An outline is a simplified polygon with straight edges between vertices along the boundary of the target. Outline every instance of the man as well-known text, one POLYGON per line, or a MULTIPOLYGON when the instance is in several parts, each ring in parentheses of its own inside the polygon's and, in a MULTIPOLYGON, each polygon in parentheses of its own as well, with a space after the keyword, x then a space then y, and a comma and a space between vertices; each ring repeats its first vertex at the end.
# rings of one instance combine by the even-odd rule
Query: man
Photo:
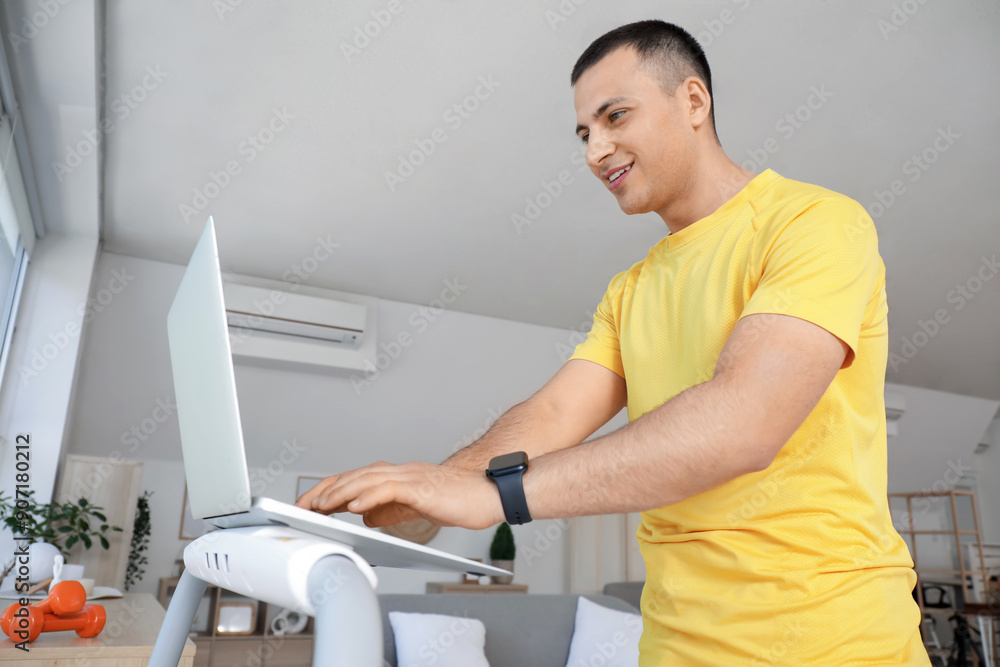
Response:
POLYGON ((710 69, 698 43, 682 29, 658 20, 620 27, 598 39, 581 56, 572 72, 578 136, 586 143, 586 162, 626 213, 657 212, 670 230, 641 261, 612 278, 587 338, 554 377, 531 398, 508 411, 485 436, 438 466, 422 463, 376 464, 327 478, 297 503, 323 513, 347 511, 364 514, 367 525, 378 526, 421 515, 438 524, 482 529, 524 511, 535 519, 642 511, 637 537, 648 571, 641 604, 645 626, 640 645, 642 667, 665 665, 928 665, 918 632, 919 612, 911 596, 916 579, 907 549, 891 524, 886 495, 886 442, 883 390, 887 353, 887 316, 884 273, 873 222, 858 202, 820 187, 785 179, 771 170, 754 176, 727 158, 715 134, 710 69), (530 460, 522 479, 525 505, 483 473, 494 456, 521 450, 530 460), (581 443, 626 405, 630 424, 610 435, 581 443))

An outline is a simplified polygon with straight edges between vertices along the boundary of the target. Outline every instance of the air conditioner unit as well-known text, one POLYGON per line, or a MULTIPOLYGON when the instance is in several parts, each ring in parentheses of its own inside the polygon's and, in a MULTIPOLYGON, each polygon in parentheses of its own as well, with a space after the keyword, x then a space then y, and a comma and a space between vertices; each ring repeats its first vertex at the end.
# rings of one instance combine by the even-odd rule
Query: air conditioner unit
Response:
POLYGON ((905 412, 905 397, 901 394, 893 392, 885 392, 884 399, 886 416, 887 436, 897 436, 899 432, 898 427, 899 421, 905 412))
POLYGON ((283 291, 228 282, 224 282, 224 297, 228 324, 232 327, 253 331, 260 331, 296 337, 316 339, 351 346, 357 345, 365 333, 366 307, 355 303, 350 303, 283 291))

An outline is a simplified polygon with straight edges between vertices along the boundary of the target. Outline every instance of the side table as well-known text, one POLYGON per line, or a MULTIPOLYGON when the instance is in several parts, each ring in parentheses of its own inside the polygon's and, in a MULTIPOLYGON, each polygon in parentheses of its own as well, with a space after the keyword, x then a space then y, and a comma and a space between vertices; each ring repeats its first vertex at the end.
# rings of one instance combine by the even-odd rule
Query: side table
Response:
MULTIPOLYGON (((77 664, 71 658, 91 667, 145 667, 150 658, 153 646, 166 613, 152 594, 126 594, 122 597, 90 601, 105 607, 107 617, 106 624, 101 634, 93 638, 80 638, 72 631, 42 633, 34 642, 27 644, 28 652, 16 648, 10 638, 0 634, 0 662, 6 667, 44 667, 63 664, 77 664)), ((192 667, 196 646, 188 638, 178 667, 192 667)), ((16 600, 2 599, 0 603, 4 608, 16 600)))
POLYGON ((528 586, 519 584, 471 584, 440 582, 427 582, 426 587, 426 593, 468 593, 491 594, 514 593, 528 593, 528 586))

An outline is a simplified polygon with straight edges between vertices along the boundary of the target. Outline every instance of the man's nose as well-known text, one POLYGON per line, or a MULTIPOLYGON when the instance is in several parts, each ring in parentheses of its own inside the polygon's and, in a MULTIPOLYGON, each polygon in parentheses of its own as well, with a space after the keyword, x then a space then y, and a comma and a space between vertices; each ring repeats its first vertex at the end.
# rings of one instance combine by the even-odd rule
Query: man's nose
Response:
POLYGON ((591 133, 588 137, 585 159, 586 163, 594 170, 599 170, 603 160, 614 152, 614 145, 599 135, 591 133))

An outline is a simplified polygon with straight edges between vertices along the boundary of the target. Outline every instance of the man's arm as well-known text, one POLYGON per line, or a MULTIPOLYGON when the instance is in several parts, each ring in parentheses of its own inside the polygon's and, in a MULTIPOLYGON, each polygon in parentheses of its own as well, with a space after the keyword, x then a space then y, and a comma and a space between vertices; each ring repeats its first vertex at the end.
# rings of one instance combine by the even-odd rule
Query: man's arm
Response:
POLYGON ((850 346, 821 327, 795 317, 773 314, 754 314, 740 320, 727 341, 711 380, 691 387, 624 428, 570 450, 540 457, 531 463, 524 479, 526 497, 533 518, 546 518, 641 511, 665 506, 721 485, 741 475, 764 470, 813 409, 845 361, 850 346))
MULTIPOLYGON (((515 451, 525 451, 531 459, 579 444, 618 413, 626 403, 626 386, 622 377, 598 364, 578 359, 567 361, 554 376, 534 395, 504 413, 483 437, 448 458, 442 466, 473 472, 485 479, 484 473, 492 457, 515 451)), ((327 477, 297 499, 296 505, 326 513, 347 511, 343 504, 332 506, 324 502, 324 494, 331 488, 348 480, 359 471, 349 471, 338 475, 327 477)), ((388 525, 422 516, 413 508, 394 503, 377 506, 364 515, 368 525, 388 525)), ((392 464, 379 462, 359 470, 364 471, 376 466, 388 466, 392 464)))
MULTIPOLYGON (((803 319, 775 314, 756 314, 741 318, 726 342, 711 380, 688 389, 626 427, 590 442, 536 457, 523 477, 528 506, 534 519, 648 510, 670 504, 720 485, 741 475, 765 469, 815 406, 846 359, 849 346, 828 331, 803 319)), ((417 463, 398 465, 380 463, 343 474, 320 493, 311 508, 322 512, 349 511, 366 515, 367 525, 383 525, 368 520, 371 509, 397 503, 436 523, 481 529, 505 520, 495 485, 479 471, 417 463)))
POLYGON ((515 451, 525 451, 530 459, 579 444, 618 413, 626 405, 626 385, 622 377, 598 364, 580 359, 574 359, 569 361, 533 396, 504 413, 483 437, 448 458, 443 464, 470 470, 484 471, 492 457, 515 451))

